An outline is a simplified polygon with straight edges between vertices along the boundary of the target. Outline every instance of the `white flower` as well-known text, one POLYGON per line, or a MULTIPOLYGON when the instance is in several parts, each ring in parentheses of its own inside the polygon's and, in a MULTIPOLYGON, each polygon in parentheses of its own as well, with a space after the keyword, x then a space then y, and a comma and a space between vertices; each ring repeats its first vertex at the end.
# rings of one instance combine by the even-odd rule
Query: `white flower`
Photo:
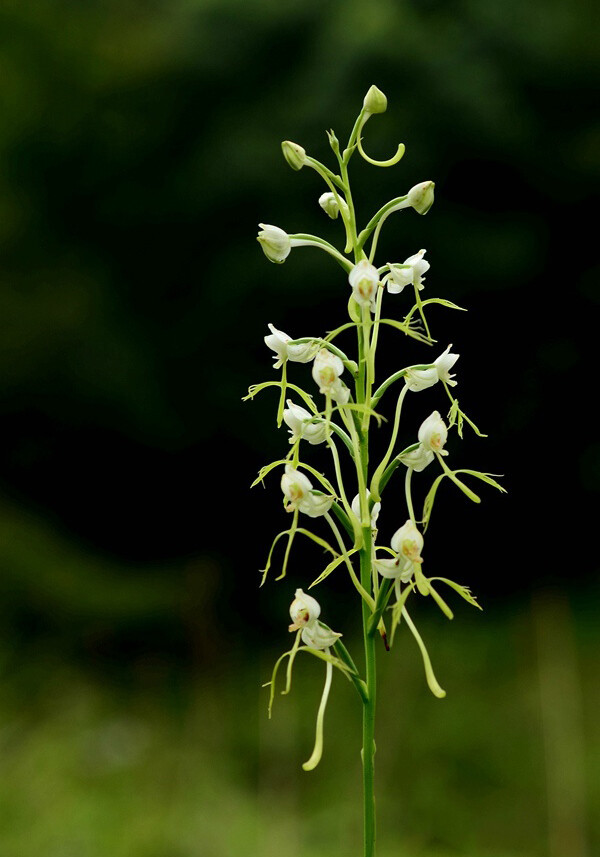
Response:
POLYGON ((399 460, 406 466, 411 468, 417 472, 421 472, 434 460, 434 454, 432 450, 423 445, 423 443, 419 443, 416 449, 402 455, 398 456, 399 460))
POLYGON ((450 353, 451 344, 447 348, 434 362, 437 368, 439 379, 452 386, 456 386, 457 382, 453 379, 455 375, 450 375, 449 371, 454 365, 459 358, 460 355, 450 353))
POLYGON ((319 386, 319 391, 324 394, 329 395, 332 399, 340 404, 346 404, 349 398, 350 393, 349 389, 342 384, 339 376, 343 373, 344 367, 342 360, 327 349, 322 348, 318 353, 314 361, 312 373, 314 380, 319 386))
POLYGON ((293 511, 297 509, 310 517, 318 517, 327 513, 331 507, 333 500, 331 496, 314 493, 309 479, 302 473, 290 465, 286 465, 285 471, 281 480, 281 487, 285 497, 288 501, 285 511, 293 511))
POLYGON ((278 368, 287 360, 294 362, 306 363, 313 359, 317 346, 312 342, 289 345, 293 340, 289 335, 280 330, 276 329, 270 322, 268 326, 271 331, 271 335, 265 336, 264 340, 267 346, 276 353, 274 368, 278 368))
MULTIPOLYGON (((371 525, 372 529, 376 529, 377 522, 381 507, 381 503, 379 501, 373 505, 371 512, 371 525)), ((358 493, 354 498, 351 505, 352 511, 355 515, 360 523, 361 520, 360 503, 360 496, 358 493)), ((368 498, 370 499, 371 495, 370 491, 368 491, 368 498)))
POLYGON ((313 422, 314 417, 309 411, 295 404, 289 398, 287 401, 288 408, 283 411, 283 418, 290 430, 290 444, 299 439, 306 439, 312 446, 323 442, 327 439, 327 430, 325 421, 313 422))
POLYGON ((421 391, 434 385, 439 379, 437 367, 433 366, 431 368, 425 369, 418 369, 408 366, 404 379, 410 391, 421 391))
POLYGON ((443 448, 446 442, 448 433, 446 426, 438 411, 434 411, 421 425, 418 432, 418 437, 423 447, 435 453, 448 454, 443 448))
POLYGON ((302 589, 296 589, 295 598, 290 607, 290 616, 293 622, 289 626, 290 632, 302 629, 302 640, 310 649, 324 649, 333 645, 342 635, 333 631, 318 621, 321 610, 319 603, 312 597, 304 593, 302 589))
POLYGON ((423 215, 427 213, 434 201, 434 182, 430 181, 425 181, 413 186, 409 191, 407 197, 407 201, 418 213, 423 215))
POLYGON ((257 238, 266 256, 271 262, 278 263, 283 263, 291 251, 292 243, 288 234, 280 228, 272 225, 260 223, 261 231, 259 231, 257 238))
POLYGON ((363 259, 354 266, 350 272, 348 279, 353 291, 353 296, 357 303, 361 305, 369 304, 372 310, 374 307, 374 302, 376 297, 379 280, 378 270, 365 259, 363 259))
POLYGON ((389 273, 385 278, 387 286, 388 292, 395 294, 401 293, 406 286, 411 285, 423 289, 424 274, 429 270, 430 264, 422 258, 427 250, 421 249, 419 252, 409 257, 401 264, 396 264, 388 263, 389 273))
POLYGON ((303 642, 310 648, 320 650, 328 648, 336 643, 336 642, 342 635, 326 627, 320 622, 315 620, 314 622, 309 624, 303 628, 301 637, 303 642))
POLYGON ((335 196, 332 192, 325 192, 320 196, 318 201, 320 206, 327 215, 332 219, 337 219, 340 209, 340 208, 335 196))
POLYGON ((290 616, 293 622, 289 627, 290 631, 297 630, 308 625, 316 620, 320 614, 321 609, 319 603, 311 596, 304 593, 302 589, 297 589, 295 593, 295 598, 290 607, 290 616))
POLYGON ((423 547, 424 543, 423 537, 410 519, 393 535, 391 542, 392 549, 398 553, 400 557, 413 563, 421 563, 422 559, 420 553, 423 547))

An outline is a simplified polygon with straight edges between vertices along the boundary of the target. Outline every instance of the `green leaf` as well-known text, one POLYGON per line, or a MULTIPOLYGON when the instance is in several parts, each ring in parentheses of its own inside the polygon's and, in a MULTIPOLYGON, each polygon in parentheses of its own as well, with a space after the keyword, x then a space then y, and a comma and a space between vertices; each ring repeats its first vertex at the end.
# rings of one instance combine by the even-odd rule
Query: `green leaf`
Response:
POLYGON ((399 330, 409 337, 416 339, 416 340, 425 344, 432 344, 436 340, 431 340, 416 330, 408 324, 391 319, 381 319, 380 324, 387 324, 399 330))
POLYGON ((429 592, 440 608, 445 615, 451 620, 454 618, 454 614, 450 608, 444 600, 437 592, 431 584, 432 579, 428 579, 429 588, 429 592))
POLYGON ((415 584, 411 581, 402 592, 400 597, 392 607, 392 618, 390 644, 391 646, 393 644, 395 632, 398 624, 400 623, 403 610, 409 595, 415 590, 415 584))
POLYGON ((457 473, 465 473, 479 479, 489 485, 490 485, 503 493, 507 493, 506 489, 492 478, 494 476, 502 476, 502 474, 493 474, 467 469, 460 469, 455 471, 457 473))
MULTIPOLYGON (((281 389, 283 385, 281 381, 268 381, 257 384, 251 385, 248 390, 248 394, 242 398, 242 401, 251 400, 260 392, 269 387, 275 386, 281 389)), ((286 388, 295 391, 303 400, 309 409, 316 415, 319 413, 311 395, 307 393, 295 384, 286 383, 286 388)))
POLYGON ((346 552, 346 556, 342 555, 337 556, 332 560, 315 580, 309 585, 309 589, 319 584, 320 583, 341 564, 345 562, 346 559, 358 550, 354 548, 346 552))
POLYGON ((471 593, 470 589, 444 577, 434 577, 429 580, 441 581, 452 588, 465 600, 470 604, 481 610, 483 609, 476 599, 471 593))

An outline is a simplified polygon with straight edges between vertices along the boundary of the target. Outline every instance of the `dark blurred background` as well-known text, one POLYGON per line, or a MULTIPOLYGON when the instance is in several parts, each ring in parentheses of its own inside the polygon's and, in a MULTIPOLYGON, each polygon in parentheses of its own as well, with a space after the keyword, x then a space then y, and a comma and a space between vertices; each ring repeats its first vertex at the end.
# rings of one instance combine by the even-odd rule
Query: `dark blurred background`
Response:
MULTIPOLYGON (((0 11, 0 402, 3 438, 0 468, 0 753, 5 774, 0 791, 0 856, 212 857, 358 853, 359 714, 341 681, 328 716, 330 748, 315 775, 298 770, 310 746, 321 677, 317 664, 297 664, 297 686, 266 724, 264 690, 273 659, 287 646, 287 607, 296 586, 306 586, 323 564, 320 551, 299 543, 287 580, 256 590, 269 542, 287 523, 275 474, 261 488, 247 489, 260 466, 287 453, 287 434, 275 428, 276 391, 242 405, 249 384, 277 377, 263 341, 268 321, 295 336, 318 335, 344 322, 348 285, 340 268, 316 250, 294 250, 283 267, 268 264, 255 240, 259 221, 341 242, 341 226, 326 219, 316 202, 324 188, 314 171, 292 172, 281 157, 279 141, 291 138, 332 166, 325 128, 346 140, 367 88, 374 82, 388 95, 388 112, 369 121, 364 146, 373 157, 388 157, 401 139, 408 149, 400 166, 384 171, 353 161, 356 202, 363 222, 384 202, 425 178, 436 180, 436 203, 426 219, 406 211, 391 217, 382 235, 378 259, 400 261, 425 246, 430 263, 426 295, 450 298, 470 311, 431 310, 436 355, 386 331, 379 363, 393 369, 437 355, 450 341, 461 356, 458 367, 460 405, 490 437, 451 440, 455 464, 504 474, 505 497, 483 487, 478 508, 443 484, 434 512, 427 549, 428 567, 473 587, 486 611, 480 616, 460 608, 451 626, 426 603, 416 611, 448 700, 429 697, 412 641, 403 636, 383 664, 380 753, 381 856, 592 857, 600 835, 592 809, 600 798, 599 667, 597 514, 600 446, 594 409, 599 313, 592 202, 599 169, 598 56, 589 0, 338 3, 209 0, 56 2, 6 0, 0 11)), ((318 594, 334 625, 355 643, 359 611, 340 572, 318 594)), ((431 391, 406 409, 414 427, 444 400, 431 391)), ((380 520, 384 540, 403 522, 389 513, 380 520)), ((304 366, 293 366, 292 379, 313 390, 304 366)), ((398 317, 408 308, 398 298, 388 312, 398 317)), ((402 488, 389 486, 402 507, 402 488)))

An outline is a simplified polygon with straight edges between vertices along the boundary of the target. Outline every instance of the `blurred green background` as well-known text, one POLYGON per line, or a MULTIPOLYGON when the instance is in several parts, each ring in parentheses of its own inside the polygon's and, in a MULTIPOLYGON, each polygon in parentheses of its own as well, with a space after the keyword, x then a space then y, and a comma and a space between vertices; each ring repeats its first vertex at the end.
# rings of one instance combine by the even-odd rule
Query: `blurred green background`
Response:
MULTIPOLYGON (((452 443, 462 465, 506 474, 507 497, 486 495, 480 508, 441 490, 430 533, 427 562, 473 588, 486 610, 476 615, 460 605, 451 625, 425 602, 416 613, 447 697, 442 703, 429 696, 414 643, 400 632, 393 654, 382 656, 377 768, 381 857, 590 857, 599 850, 600 734, 597 522, 600 445, 595 417, 598 305, 593 202, 599 172, 598 57, 590 0, 486 0, 333 2, 5 0, 0 11, 0 403, 3 436, 0 476, 0 857, 207 857, 360 854, 359 712, 348 684, 336 679, 326 723, 326 757, 312 775, 299 768, 310 751, 322 676, 318 663, 297 663, 293 693, 278 699, 269 723, 264 689, 273 661, 287 645, 287 605, 321 556, 301 545, 286 581, 257 590, 258 570, 273 535, 286 525, 274 476, 267 491, 247 489, 259 466, 287 451, 286 437, 274 427, 275 393, 242 406, 247 385, 273 376, 263 339, 268 321, 295 335, 318 334, 342 323, 348 284, 323 253, 295 251, 283 267, 268 265, 254 239, 259 221, 340 241, 339 224, 326 221, 315 201, 323 190, 315 173, 291 173, 280 154, 279 141, 292 138, 319 159, 329 158, 325 128, 345 137, 372 82, 388 94, 388 113, 369 122, 364 145, 373 157, 386 157, 404 140, 408 153, 393 171, 356 164, 354 182, 362 219, 418 181, 436 180, 436 205, 425 219, 405 212, 390 220, 380 243, 381 256, 400 261, 423 246, 429 251, 428 291, 469 307, 469 314, 431 313, 435 337, 459 352, 460 403, 491 437, 452 443)), ((356 649, 357 609, 341 574, 318 595, 331 622, 356 649)), ((388 366, 422 361, 424 352, 391 335, 381 343, 388 366)), ((398 525, 389 515, 382 525, 384 541, 398 525)))

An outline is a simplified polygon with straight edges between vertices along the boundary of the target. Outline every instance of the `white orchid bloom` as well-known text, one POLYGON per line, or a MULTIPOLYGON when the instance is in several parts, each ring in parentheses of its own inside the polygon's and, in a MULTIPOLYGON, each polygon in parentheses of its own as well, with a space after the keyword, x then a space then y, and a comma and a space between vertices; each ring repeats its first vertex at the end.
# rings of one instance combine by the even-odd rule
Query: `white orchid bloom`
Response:
POLYGON ((327 440, 327 428, 324 420, 319 420, 319 422, 312 422, 315 416, 305 409, 295 404, 288 398, 287 403, 288 407, 283 412, 283 419, 290 429, 290 443, 294 443, 297 439, 305 439, 312 445, 317 445, 327 440))
POLYGON ((354 266, 350 272, 348 279, 353 291, 353 296, 356 302, 361 305, 369 305, 373 311, 379 282, 379 275, 377 269, 364 258, 354 266))
POLYGON ((321 609, 319 603, 312 596, 305 594, 301 588, 296 590, 294 599, 290 606, 290 616, 293 622, 289 627, 290 631, 298 630, 312 623, 319 617, 321 609))
POLYGON ((406 286, 411 285, 423 290, 424 274, 430 269, 430 263, 423 259, 426 250, 422 248, 419 252, 409 257, 401 264, 388 263, 389 273, 385 278, 388 292, 395 294, 401 293, 406 286))
POLYGON ((268 326, 272 334, 264 337, 265 344, 275 352, 275 358, 274 368, 279 368, 287 360, 293 362, 306 363, 313 359, 318 346, 311 342, 288 345, 293 341, 291 337, 283 331, 279 330, 269 323, 268 326))
POLYGON ((434 385, 439 379, 437 367, 433 366, 431 368, 425 369, 416 369, 409 367, 406 371, 404 379, 410 391, 421 391, 434 385))
MULTIPOLYGON (((381 507, 381 503, 379 501, 373 505, 371 512, 371 525, 372 529, 376 529, 377 522, 381 507)), ((354 498, 351 504, 352 511, 360 523, 361 520, 360 501, 360 496, 358 493, 354 498)), ((369 500, 371 496, 371 491, 367 491, 369 500)))
POLYGON ((280 264, 284 262, 291 250, 292 246, 292 242, 288 234, 282 229, 276 226, 267 224, 259 223, 261 230, 258 234, 257 238, 267 258, 272 262, 280 264))
POLYGON ((419 443, 416 449, 402 455, 398 456, 399 460, 406 466, 417 472, 421 472, 434 460, 434 454, 432 450, 426 447, 423 443, 419 443))
POLYGON ((340 404, 346 404, 349 398, 350 392, 348 388, 344 386, 340 379, 340 375, 343 373, 344 367, 342 360, 327 349, 322 348, 315 357, 312 373, 314 380, 319 386, 319 391, 324 394, 329 395, 332 399, 340 404))
POLYGON ((331 507, 333 500, 332 496, 314 493, 310 480, 302 473, 290 465, 286 465, 285 471, 281 480, 281 488, 288 503, 286 507, 287 511, 299 510, 310 517, 318 517, 327 513, 331 507))
POLYGON ((450 374, 449 370, 454 366, 460 355, 450 353, 451 346, 450 344, 447 348, 434 362, 437 368, 439 379, 451 386, 456 386, 457 381, 453 380, 455 376, 450 374))
POLYGON ((426 214, 432 206, 434 199, 434 189, 435 185, 433 181, 425 181, 413 186, 409 191, 407 197, 407 202, 418 213, 422 215, 426 214))
POLYGON ((413 522, 409 518, 402 527, 398 529, 391 539, 391 548, 407 561, 419 563, 423 561, 420 554, 424 544, 423 537, 413 522))
POLYGON ((418 438, 424 448, 434 453, 445 455, 449 454, 443 448, 447 439, 448 431, 446 426, 438 411, 434 411, 421 425, 418 432, 418 438))
POLYGON ((318 650, 326 649, 335 644, 338 639, 342 636, 341 633, 334 632, 318 621, 314 621, 303 628, 301 636, 303 642, 310 648, 318 650))
POLYGON ((293 622, 289 627, 290 632, 302 629, 302 640, 310 649, 324 649, 333 645, 342 635, 331 630, 318 621, 321 611, 321 607, 315 598, 304 593, 302 589, 296 589, 295 597, 290 607, 290 616, 293 622))

